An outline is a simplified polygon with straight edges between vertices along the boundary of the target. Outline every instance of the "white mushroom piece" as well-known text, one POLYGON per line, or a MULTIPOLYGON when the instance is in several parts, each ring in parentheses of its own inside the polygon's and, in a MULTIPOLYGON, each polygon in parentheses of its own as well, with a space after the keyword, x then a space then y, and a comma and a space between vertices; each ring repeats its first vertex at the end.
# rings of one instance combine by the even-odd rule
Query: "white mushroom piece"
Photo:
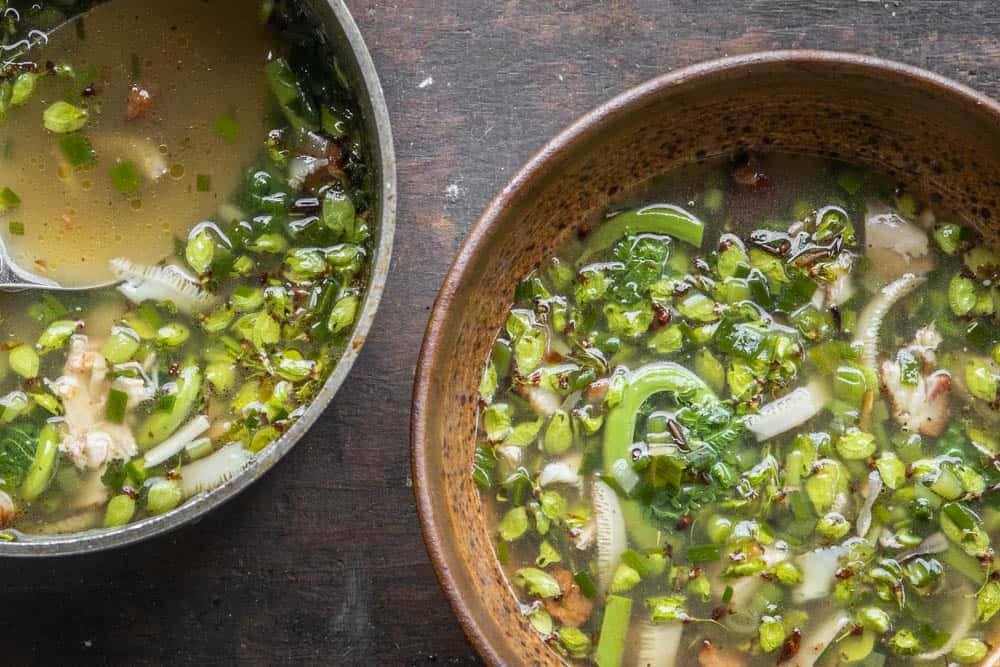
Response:
POLYGON ((953 376, 947 371, 937 369, 935 350, 940 344, 942 339, 932 323, 917 332, 912 343, 903 349, 917 364, 916 378, 903 378, 905 370, 901 367, 900 356, 882 362, 879 368, 880 378, 891 402, 893 417, 904 430, 934 437, 940 436, 947 424, 953 376))

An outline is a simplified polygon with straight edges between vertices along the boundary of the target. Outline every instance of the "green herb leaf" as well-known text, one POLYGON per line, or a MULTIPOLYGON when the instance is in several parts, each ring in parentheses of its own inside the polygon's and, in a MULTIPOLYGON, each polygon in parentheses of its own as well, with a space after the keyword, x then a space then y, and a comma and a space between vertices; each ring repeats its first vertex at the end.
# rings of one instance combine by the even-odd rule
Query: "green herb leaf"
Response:
POLYGON ((67 133, 76 131, 82 128, 87 122, 89 115, 87 110, 63 101, 57 101, 50 106, 43 112, 43 124, 47 130, 57 133, 67 133))
POLYGON ((11 98, 10 102, 12 106, 20 106, 27 102, 34 90, 38 75, 30 72, 25 72, 18 75, 13 84, 11 98))

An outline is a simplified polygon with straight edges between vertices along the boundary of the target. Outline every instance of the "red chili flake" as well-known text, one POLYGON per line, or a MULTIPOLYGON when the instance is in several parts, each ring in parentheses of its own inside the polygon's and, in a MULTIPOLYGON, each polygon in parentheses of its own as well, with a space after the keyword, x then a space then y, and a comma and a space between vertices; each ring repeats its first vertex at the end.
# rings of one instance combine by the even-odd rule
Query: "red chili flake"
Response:
POLYGON ((169 365, 168 370, 169 375, 173 376, 177 376, 179 372, 179 363, 176 362, 169 365))
POLYGON ((680 530, 686 529, 692 522, 692 517, 689 515, 685 515, 679 519, 676 525, 677 529, 680 530))
POLYGON ((835 577, 839 580, 845 580, 851 578, 854 574, 853 569, 844 567, 846 568, 838 568, 835 573, 835 577))
POLYGON ((171 469, 166 471, 165 475, 168 480, 175 480, 180 479, 180 473, 176 470, 171 469))
POLYGON ((97 92, 93 84, 89 84, 85 86, 81 92, 82 96, 87 98, 95 96, 97 92))
POLYGON ((716 606, 711 612, 711 616, 712 620, 718 621, 725 616, 730 613, 730 609, 726 606, 716 606))
POLYGON ((544 354, 544 358, 546 362, 554 364, 561 362, 563 358, 561 354, 554 350, 550 350, 544 354))

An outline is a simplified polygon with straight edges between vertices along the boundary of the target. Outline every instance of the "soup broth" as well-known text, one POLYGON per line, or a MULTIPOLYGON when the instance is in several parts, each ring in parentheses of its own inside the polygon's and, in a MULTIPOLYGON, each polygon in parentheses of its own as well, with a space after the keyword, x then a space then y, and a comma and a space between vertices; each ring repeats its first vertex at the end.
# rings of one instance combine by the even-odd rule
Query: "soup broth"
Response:
POLYGON ((321 389, 352 331, 368 276, 370 177, 349 89, 328 44, 298 3, 185 0, 158 5, 132 0, 112 0, 75 19, 56 9, 35 6, 7 16, 53 24, 70 19, 45 38, 35 31, 30 49, 18 33, 4 32, 8 58, 0 79, 0 145, 5 146, 0 168, 0 225, 19 262, 28 269, 70 284, 115 277, 120 287, 71 293, 4 292, 0 338, 0 533, 2 539, 112 527, 163 513, 232 479, 294 423, 321 389))
POLYGON ((1000 260, 960 219, 885 177, 849 165, 789 156, 763 155, 692 166, 640 189, 612 205, 605 218, 578 222, 580 234, 517 286, 515 302, 483 374, 477 451, 472 473, 495 524, 497 553, 530 624, 565 660, 602 665, 736 667, 747 665, 978 663, 1000 647, 1000 582, 995 581, 993 537, 1000 538, 999 443, 996 436, 1000 350, 997 279, 1000 260))
POLYGON ((173 253, 175 236, 185 236, 194 221, 217 219, 218 208, 239 185, 245 169, 261 151, 261 137, 266 136, 266 110, 276 111, 260 61, 274 45, 274 36, 249 3, 184 0, 153 4, 140 0, 114 0, 55 30, 38 50, 48 62, 71 67, 77 76, 53 75, 16 112, 16 119, 0 125, 4 159, 0 161, 0 182, 16 193, 45 192, 46 197, 28 196, 0 222, 0 231, 18 265, 67 285, 95 283, 111 279, 108 260, 122 255, 141 263, 157 263, 173 253), (53 102, 75 96, 95 102, 84 132, 94 151, 95 168, 75 169, 39 118, 53 102), (119 161, 133 161, 143 182, 128 193, 117 193, 109 169, 119 161), (150 94, 148 112, 129 118, 129 94, 133 86, 150 94), (223 137, 215 128, 219 119, 230 119, 237 124, 236 137, 223 137), (85 78, 87 95, 77 90, 85 78))

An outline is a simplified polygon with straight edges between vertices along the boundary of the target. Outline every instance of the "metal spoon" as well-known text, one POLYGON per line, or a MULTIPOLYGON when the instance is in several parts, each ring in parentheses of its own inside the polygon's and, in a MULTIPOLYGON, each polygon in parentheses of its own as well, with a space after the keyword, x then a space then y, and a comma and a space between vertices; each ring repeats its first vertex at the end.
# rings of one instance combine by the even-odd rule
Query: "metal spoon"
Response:
POLYGON ((0 237, 0 290, 7 291, 21 291, 31 289, 41 289, 53 291, 79 291, 99 289, 113 286, 123 282, 114 278, 102 282, 84 285, 72 286, 65 286, 49 278, 40 276, 18 265, 10 255, 5 242, 0 237))

